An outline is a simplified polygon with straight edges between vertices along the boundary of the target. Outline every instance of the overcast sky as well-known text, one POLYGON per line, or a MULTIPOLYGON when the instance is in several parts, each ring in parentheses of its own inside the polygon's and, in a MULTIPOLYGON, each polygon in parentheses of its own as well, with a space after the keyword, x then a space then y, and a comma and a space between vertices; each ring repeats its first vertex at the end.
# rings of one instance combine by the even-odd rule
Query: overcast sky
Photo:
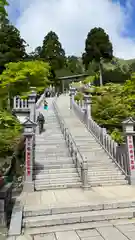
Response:
POLYGON ((127 59, 135 58, 135 41, 134 16, 133 11, 135 11, 135 0, 9 0, 10 6, 8 9, 10 19, 16 26, 20 31, 22 36, 30 46, 28 51, 32 51, 36 47, 42 44, 43 39, 46 34, 51 30, 57 33, 62 44, 65 50, 67 55, 75 55, 80 56, 84 50, 85 41, 87 34, 92 28, 97 27, 102 27, 108 33, 113 44, 114 52, 115 56, 127 59))

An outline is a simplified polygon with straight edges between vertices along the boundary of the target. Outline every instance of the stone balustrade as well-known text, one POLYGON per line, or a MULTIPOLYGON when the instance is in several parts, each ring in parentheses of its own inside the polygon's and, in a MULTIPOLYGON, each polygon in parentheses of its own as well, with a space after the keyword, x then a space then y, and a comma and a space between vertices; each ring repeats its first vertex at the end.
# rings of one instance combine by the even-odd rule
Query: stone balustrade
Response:
POLYGON ((107 133, 106 129, 99 126, 92 118, 91 113, 91 109, 92 97, 89 95, 85 95, 84 98, 84 104, 77 102, 74 100, 75 92, 76 92, 75 88, 72 88, 70 92, 70 109, 73 109, 76 114, 81 121, 85 124, 87 128, 93 135, 102 147, 107 153, 109 156, 115 163, 123 173, 126 177, 130 184, 135 184, 135 163, 134 150, 133 137, 135 134, 134 130, 135 122, 134 120, 130 118, 123 122, 124 126, 126 125, 125 129, 126 141, 127 139, 126 144, 122 145, 119 146, 119 144, 113 140, 109 134, 107 133), (131 126, 130 132, 128 132, 129 126, 131 126), (131 144, 132 145, 127 144, 130 142, 131 144), (130 149, 131 145, 132 147, 131 151, 130 149), (132 150, 132 156, 130 153, 132 150))
POLYGON ((88 188, 88 164, 86 159, 80 152, 71 134, 68 129, 64 120, 60 114, 55 102, 55 100, 53 103, 55 111, 58 121, 60 125, 61 130, 63 134, 67 145, 71 156, 75 165, 82 182, 83 188, 88 188))
POLYGON ((28 99, 21 99, 20 96, 15 96, 14 99, 14 105, 13 103, 14 109, 21 109, 19 108, 24 109, 28 109, 28 99))

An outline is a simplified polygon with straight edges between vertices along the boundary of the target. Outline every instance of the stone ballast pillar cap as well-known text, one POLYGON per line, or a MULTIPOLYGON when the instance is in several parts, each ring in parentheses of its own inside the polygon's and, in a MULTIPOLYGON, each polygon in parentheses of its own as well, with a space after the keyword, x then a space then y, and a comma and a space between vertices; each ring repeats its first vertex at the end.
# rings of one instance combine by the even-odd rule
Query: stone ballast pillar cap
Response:
POLYGON ((131 117, 130 117, 126 119, 121 123, 124 125, 135 125, 135 120, 131 117))
POLYGON ((84 99, 86 103, 87 104, 89 104, 93 101, 91 99, 92 95, 84 95, 84 99))

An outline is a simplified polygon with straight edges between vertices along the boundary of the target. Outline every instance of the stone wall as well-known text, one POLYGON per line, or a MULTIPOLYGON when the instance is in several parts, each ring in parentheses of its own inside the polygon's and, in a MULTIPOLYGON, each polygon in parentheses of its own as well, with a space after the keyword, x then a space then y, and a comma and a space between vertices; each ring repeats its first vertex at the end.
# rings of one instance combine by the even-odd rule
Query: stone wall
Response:
POLYGON ((8 215, 11 203, 12 193, 12 183, 9 183, 5 185, 0 189, 0 227, 7 227, 8 221, 8 215))

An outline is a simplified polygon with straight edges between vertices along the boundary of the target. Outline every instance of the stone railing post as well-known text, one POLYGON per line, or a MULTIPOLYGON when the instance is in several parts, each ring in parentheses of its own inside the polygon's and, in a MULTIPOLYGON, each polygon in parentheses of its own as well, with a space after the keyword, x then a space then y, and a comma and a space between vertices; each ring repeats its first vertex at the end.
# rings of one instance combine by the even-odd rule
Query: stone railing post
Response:
POLYGON ((131 116, 130 118, 129 118, 122 122, 123 126, 123 129, 126 136, 127 146, 128 159, 127 164, 128 164, 127 168, 129 169, 129 182, 131 185, 135 185, 135 161, 134 148, 134 144, 133 137, 135 134, 134 128, 135 122, 131 116))
POLYGON ((30 120, 34 122, 36 121, 36 98, 37 94, 35 90, 37 88, 31 87, 31 94, 30 92, 28 100, 28 104, 30 111, 30 120))
POLYGON ((84 95, 85 106, 86 110, 86 123, 88 128, 89 126, 89 121, 88 121, 90 117, 91 119, 91 95, 84 95))
POLYGON ((24 122, 23 124, 24 128, 25 144, 25 174, 24 187, 24 191, 27 192, 34 191, 33 174, 33 162, 34 154, 33 145, 35 133, 35 130, 36 124, 29 119, 24 122))
POLYGON ((83 161, 81 171, 82 182, 83 184, 83 188, 86 189, 88 188, 88 162, 87 161, 83 161))
POLYGON ((70 109, 72 109, 74 98, 75 93, 76 89, 72 87, 70 89, 70 109))

